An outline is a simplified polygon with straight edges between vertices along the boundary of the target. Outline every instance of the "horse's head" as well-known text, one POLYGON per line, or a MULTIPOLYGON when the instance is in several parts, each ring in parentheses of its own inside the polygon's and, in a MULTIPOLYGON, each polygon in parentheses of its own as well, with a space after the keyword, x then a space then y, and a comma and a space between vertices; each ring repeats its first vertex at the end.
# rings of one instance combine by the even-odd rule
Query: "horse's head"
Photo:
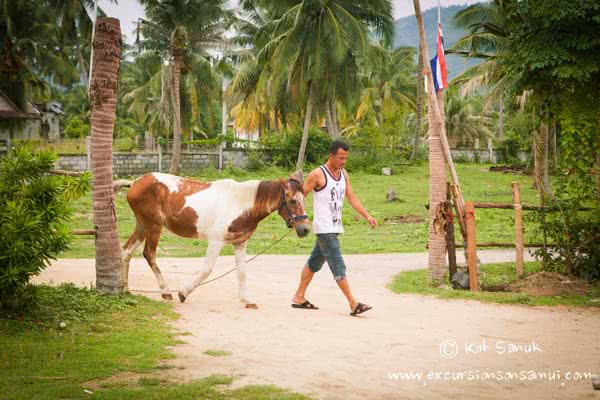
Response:
POLYGON ((298 237, 305 237, 310 231, 310 223, 305 208, 303 188, 303 176, 302 171, 299 171, 287 180, 282 180, 283 193, 278 211, 281 217, 285 220, 288 227, 295 228, 298 237))

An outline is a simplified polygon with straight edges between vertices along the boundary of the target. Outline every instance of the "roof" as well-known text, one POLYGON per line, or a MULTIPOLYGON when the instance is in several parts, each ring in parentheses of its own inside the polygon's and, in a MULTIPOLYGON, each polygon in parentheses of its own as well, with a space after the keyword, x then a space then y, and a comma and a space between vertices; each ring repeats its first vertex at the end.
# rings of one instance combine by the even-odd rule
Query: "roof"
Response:
POLYGON ((41 116, 36 114, 19 112, 15 111, 5 110, 0 110, 0 119, 37 119, 41 118, 41 116))
POLYGON ((0 90, 0 119, 33 119, 40 118, 40 114, 24 112, 18 108, 6 94, 0 90))

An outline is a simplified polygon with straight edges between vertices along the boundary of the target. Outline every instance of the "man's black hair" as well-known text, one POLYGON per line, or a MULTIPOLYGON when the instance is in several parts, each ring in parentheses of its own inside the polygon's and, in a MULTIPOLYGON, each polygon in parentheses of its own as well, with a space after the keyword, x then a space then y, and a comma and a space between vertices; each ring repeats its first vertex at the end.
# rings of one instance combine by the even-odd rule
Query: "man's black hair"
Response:
POLYGON ((339 149, 344 149, 342 150, 347 151, 349 150, 349 146, 346 142, 339 140, 335 140, 331 143, 329 152, 333 155, 336 155, 339 149))

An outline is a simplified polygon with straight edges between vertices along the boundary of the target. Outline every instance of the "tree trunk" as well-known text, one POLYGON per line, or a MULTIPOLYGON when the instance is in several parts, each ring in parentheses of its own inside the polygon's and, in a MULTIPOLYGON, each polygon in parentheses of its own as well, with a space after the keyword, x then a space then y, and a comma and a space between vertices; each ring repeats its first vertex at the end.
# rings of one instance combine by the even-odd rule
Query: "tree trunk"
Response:
POLYGON ((335 128, 334 130, 333 124, 330 106, 330 104, 327 100, 325 107, 326 115, 326 122, 327 130, 329 134, 332 139, 336 138, 335 128))
POLYGON ((336 138, 340 138, 340 130, 338 122, 336 104, 335 96, 330 101, 330 108, 332 120, 332 123, 336 138))
POLYGON ((123 270, 120 244, 118 240, 117 220, 113 187, 112 146, 117 97, 117 86, 121 52, 121 35, 119 19, 98 17, 96 24, 96 29, 93 43, 95 55, 91 79, 90 95, 91 115, 91 167, 93 179, 93 212, 96 235, 95 239, 96 271, 96 286, 99 290, 112 293, 122 292, 126 287, 126 277, 123 270))
POLYGON ((557 167, 558 162, 557 153, 557 144, 556 140, 557 132, 557 125, 556 121, 553 121, 550 127, 550 145, 549 156, 551 155, 549 163, 549 167, 553 169, 557 167))
POLYGON ((549 127, 546 121, 542 121, 540 125, 540 131, 542 142, 542 147, 541 180, 543 192, 544 196, 549 197, 554 197, 554 196, 549 183, 549 127))
POLYGON ((504 136, 504 121, 503 123, 504 111, 503 100, 502 95, 499 100, 499 140, 502 141, 504 136))
POLYGON ((428 262, 430 282, 434 286, 442 282, 445 272, 445 253, 446 249, 444 224, 442 220, 443 216, 442 208, 446 199, 446 180, 445 161, 447 161, 451 171, 453 182, 456 186, 459 197, 458 201, 460 205, 459 209, 462 213, 463 202, 457 175, 454 168, 445 133, 444 106, 443 91, 435 95, 430 66, 424 62, 428 52, 427 43, 425 37, 419 0, 413 0, 422 50, 422 60, 427 69, 428 89, 429 150, 429 197, 430 211, 429 234, 429 255, 428 262))
POLYGON ((301 171, 303 170, 305 154, 308 139, 311 117, 312 110, 313 104, 313 83, 314 82, 310 81, 309 86, 309 93, 308 97, 306 113, 305 117, 303 134, 301 144, 297 161, 296 166, 296 171, 301 171))
POLYGON ((224 137, 227 133, 227 117, 228 115, 227 104, 225 100, 225 93, 227 89, 227 82, 225 78, 223 78, 222 85, 222 122, 221 133, 224 137))
POLYGON ((278 111, 278 107, 275 107, 274 110, 274 130, 275 132, 279 132, 280 128, 279 129, 278 111))
POLYGON ((172 156, 169 173, 175 175, 180 175, 181 150, 181 136, 182 132, 181 127, 180 88, 179 81, 183 56, 177 53, 173 55, 172 74, 172 89, 174 116, 173 135, 172 156))
POLYGON ((417 78, 416 99, 415 122, 415 128, 413 142, 413 147, 411 155, 412 160, 416 159, 419 146, 420 146, 420 142, 422 119, 422 103, 423 81, 423 64, 422 49, 419 45, 418 61, 417 72, 417 78))

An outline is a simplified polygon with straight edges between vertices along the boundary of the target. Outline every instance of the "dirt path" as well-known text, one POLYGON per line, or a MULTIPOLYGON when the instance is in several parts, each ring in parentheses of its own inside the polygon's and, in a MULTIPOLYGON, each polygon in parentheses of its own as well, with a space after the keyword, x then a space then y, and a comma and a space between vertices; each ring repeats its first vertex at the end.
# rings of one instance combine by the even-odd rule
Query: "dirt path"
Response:
MULTIPOLYGON (((600 372, 600 310, 495 305, 463 300, 442 300, 422 296, 393 294, 386 286, 398 271, 426 267, 426 254, 346 255, 350 285, 358 299, 373 305, 374 309, 360 318, 348 317, 348 308, 327 267, 315 277, 306 296, 321 309, 316 311, 291 309, 290 303, 305 256, 262 256, 248 266, 248 282, 250 297, 260 306, 258 310, 244 309, 237 299, 237 281, 234 274, 197 289, 186 302, 175 307, 181 318, 175 324, 180 331, 192 333, 181 338, 188 343, 176 347, 177 359, 169 362, 181 367, 182 378, 197 378, 216 373, 231 374, 237 377, 235 384, 274 384, 322 399, 552 399, 600 399, 600 391, 592 391, 591 379, 567 380, 567 372, 600 372), (502 382, 483 377, 484 372, 517 372, 520 378, 502 382), (447 340, 445 350, 451 353, 454 342, 459 347, 455 358, 443 358, 439 346, 447 340), (520 380, 531 377, 530 371, 552 373, 556 379, 520 380), (396 372, 423 373, 421 380, 395 377, 396 372), (469 372, 460 380, 444 380, 440 373, 459 373, 469 372), (212 357, 202 353, 208 349, 229 351, 230 356, 212 357), (508 354, 509 344, 536 351, 508 354), (481 349, 484 342, 486 351, 475 354, 467 351, 481 349), (428 378, 428 371, 438 372, 428 378)), ((44 272, 37 281, 68 281, 89 285, 94 279, 94 260, 62 259, 44 272)), ((158 260, 172 288, 178 290, 197 270, 203 259, 165 259, 158 260)), ((156 289, 156 283, 144 260, 137 258, 132 261, 130 287, 138 289, 156 289)), ((486 251, 479 254, 483 262, 510 261, 513 254, 502 251, 486 251)), ((231 268, 234 257, 221 257, 212 276, 231 268)))

